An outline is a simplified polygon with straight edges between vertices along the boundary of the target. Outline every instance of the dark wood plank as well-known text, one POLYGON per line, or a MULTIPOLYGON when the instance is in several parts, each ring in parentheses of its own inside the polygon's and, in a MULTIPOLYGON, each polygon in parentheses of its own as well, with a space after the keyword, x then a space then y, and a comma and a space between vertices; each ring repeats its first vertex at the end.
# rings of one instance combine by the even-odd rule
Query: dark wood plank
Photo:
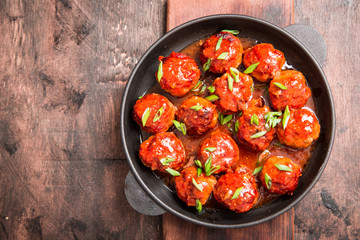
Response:
MULTIPOLYGON (((258 17, 269 21, 275 24, 283 27, 292 23, 293 19, 293 1, 267 1, 263 0, 249 1, 216 1, 200 0, 196 1, 176 0, 168 0, 167 30, 169 30, 186 21, 203 16, 222 13, 231 13, 248 15, 258 17)), ((247 228, 226 230, 216 229, 210 229, 186 222, 166 213, 163 218, 163 229, 165 239, 198 239, 202 238, 211 239, 217 239, 224 236, 228 239, 235 239, 241 237, 248 239, 293 239, 293 219, 294 221, 293 209, 272 220, 262 224, 247 228)))
POLYGON ((239 1, 231 0, 227 1, 209 0, 198 0, 194 1, 176 0, 168 0, 167 11, 167 31, 183 23, 196 18, 208 15, 219 14, 241 14, 260 18, 268 21, 281 27, 285 27, 293 22, 293 13, 294 9, 293 0, 289 1, 290 0, 247 0, 239 1))
POLYGON ((359 145, 360 141, 360 135, 358 122, 360 109, 360 87, 358 79, 360 72, 359 64, 360 60, 360 34, 360 1, 333 0, 329 1, 325 0, 319 1, 295 0, 295 22, 311 26, 318 30, 324 36, 327 46, 327 58, 324 70, 333 93, 336 112, 336 138, 330 159, 324 172, 319 181, 303 201, 299 203, 295 209, 295 239, 360 239, 360 212, 359 203, 360 195, 359 191, 360 187, 360 165, 359 161, 360 151, 359 145))
POLYGON ((118 1, 62 0, 40 1, 6 0, 0 2, 0 188, 0 239, 159 239, 161 232, 161 217, 149 217, 138 214, 128 205, 123 192, 124 182, 128 169, 120 143, 119 122, 121 95, 130 72, 143 53, 165 31, 165 0, 149 4, 147 0, 139 0, 135 2, 130 0, 118 1))

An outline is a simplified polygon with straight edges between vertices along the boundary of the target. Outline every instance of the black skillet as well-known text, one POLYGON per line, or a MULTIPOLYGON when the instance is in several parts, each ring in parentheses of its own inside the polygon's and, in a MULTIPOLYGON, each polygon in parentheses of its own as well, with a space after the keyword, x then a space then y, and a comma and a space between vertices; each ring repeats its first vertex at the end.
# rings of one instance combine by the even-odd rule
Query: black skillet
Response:
POLYGON ((325 76, 319 64, 307 49, 295 38, 286 31, 263 20, 241 15, 215 15, 192 20, 168 32, 151 46, 142 57, 134 69, 126 86, 122 101, 121 114, 121 136, 124 149, 131 170, 135 178, 150 197, 161 207, 177 216, 192 222, 209 227, 228 228, 234 228, 251 226, 271 219, 287 211, 297 203, 310 191, 321 175, 325 167, 330 154, 334 138, 335 126, 335 118, 334 107, 330 89, 325 76), (138 156, 139 147, 141 143, 140 128, 132 118, 132 109, 138 97, 142 95, 156 83, 154 75, 158 67, 158 56, 167 56, 173 51, 178 52, 195 41, 211 35, 223 29, 233 29, 240 30, 239 37, 248 37, 263 42, 270 43, 283 52, 288 63, 304 74, 311 89, 315 102, 317 114, 321 125, 321 132, 314 152, 300 179, 298 187, 292 196, 282 196, 272 202, 251 210, 245 213, 239 214, 226 210, 221 210, 204 214, 198 214, 194 207, 188 207, 155 176, 151 170, 143 165, 138 156))

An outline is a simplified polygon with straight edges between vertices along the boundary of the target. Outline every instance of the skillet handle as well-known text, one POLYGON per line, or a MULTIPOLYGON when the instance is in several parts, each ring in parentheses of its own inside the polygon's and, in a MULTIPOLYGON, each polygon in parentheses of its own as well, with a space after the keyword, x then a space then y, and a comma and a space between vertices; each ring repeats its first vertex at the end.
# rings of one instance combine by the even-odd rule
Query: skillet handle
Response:
POLYGON ((146 193, 143 189, 138 183, 131 172, 129 171, 126 177, 125 182, 124 190, 127 200, 133 209, 138 212, 144 215, 155 216, 161 215, 165 213, 166 211, 154 202, 146 193))
POLYGON ((325 41, 321 34, 315 29, 309 26, 298 24, 294 24, 286 27, 284 29, 300 41, 311 53, 322 67, 324 66, 327 54, 327 50, 325 41))

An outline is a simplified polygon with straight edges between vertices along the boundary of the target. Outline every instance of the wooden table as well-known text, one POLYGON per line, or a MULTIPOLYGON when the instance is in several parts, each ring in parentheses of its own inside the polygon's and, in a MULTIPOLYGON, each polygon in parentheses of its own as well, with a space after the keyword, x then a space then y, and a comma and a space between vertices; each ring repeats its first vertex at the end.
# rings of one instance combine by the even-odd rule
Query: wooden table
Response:
POLYGON ((358 82, 360 53, 360 2, 356 0, 281 0, 204 1, 146 0, 101 1, 79 0, 22 1, 18 0, 2 0, 0 4, 0 219, 0 239, 215 239, 219 238, 276 239, 360 239, 359 178, 360 143, 359 118, 360 86, 358 82), (120 144, 119 117, 122 92, 132 69, 146 49, 168 29, 194 17, 216 13, 238 13, 262 18, 282 27, 294 23, 305 24, 316 28, 325 38, 328 54, 324 69, 333 93, 337 116, 336 138, 331 157, 323 175, 311 192, 293 209, 272 221, 250 228, 229 230, 209 229, 186 222, 168 213, 157 217, 144 216, 134 211, 127 202, 123 192, 125 176, 129 170, 120 144))

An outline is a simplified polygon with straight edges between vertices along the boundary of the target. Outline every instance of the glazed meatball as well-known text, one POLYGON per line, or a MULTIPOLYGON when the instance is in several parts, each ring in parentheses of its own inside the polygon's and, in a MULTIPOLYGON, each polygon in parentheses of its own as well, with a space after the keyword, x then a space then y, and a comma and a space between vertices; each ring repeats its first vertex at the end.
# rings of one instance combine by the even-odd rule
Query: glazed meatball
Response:
POLYGON ((243 115, 238 119, 238 129, 237 136, 239 141, 243 144, 255 150, 263 150, 267 148, 270 144, 274 137, 275 133, 275 129, 270 126, 267 130, 266 124, 265 115, 270 112, 270 108, 265 105, 261 107, 261 99, 257 99, 250 102, 249 107, 243 111, 243 115), (257 121, 251 121, 252 117, 256 117, 257 121))
POLYGON ((222 76, 216 79, 213 84, 215 88, 214 94, 220 98, 214 102, 222 113, 227 114, 233 114, 239 111, 239 110, 243 110, 246 106, 246 102, 251 98, 252 94, 252 90, 253 82, 252 78, 248 75, 239 72, 239 77, 236 83, 231 76, 230 80, 229 78, 231 75, 228 73, 226 73, 222 76), (231 87, 229 90, 229 81, 231 81, 231 87))
POLYGON ((279 156, 274 156, 267 159, 260 174, 260 179, 262 184, 269 192, 277 194, 287 194, 291 195, 298 185, 298 181, 302 171, 299 165, 295 163, 290 159, 285 157, 279 156))
POLYGON ((230 67, 237 68, 241 64, 242 60, 243 47, 240 40, 232 34, 227 32, 221 32, 214 35, 205 40, 200 49, 200 55, 199 55, 201 62, 203 65, 209 61, 210 61, 210 65, 209 70, 214 73, 224 73, 229 71, 230 67))
POLYGON ((163 133, 159 133, 150 137, 140 145, 139 156, 144 165, 151 168, 152 170, 156 170, 162 172, 166 172, 166 169, 169 168, 176 170, 180 168, 184 164, 186 157, 185 149, 181 141, 176 137, 174 133, 170 132, 163 133))
POLYGON ((245 52, 243 62, 246 69, 251 65, 256 63, 260 63, 250 75, 257 79, 258 81, 263 82, 267 82, 269 81, 278 74, 279 74, 285 62, 284 54, 280 51, 274 48, 272 44, 262 43, 255 46, 245 52))
POLYGON ((196 206, 196 200, 199 200, 202 205, 204 205, 208 199, 216 183, 216 180, 214 176, 206 176, 203 172, 198 176, 196 167, 188 167, 181 171, 180 176, 175 177, 175 186, 178 197, 183 201, 189 206, 196 206), (194 180, 196 182, 197 186, 193 182, 194 180))
POLYGON ((198 157, 204 167, 207 160, 208 160, 211 154, 211 166, 213 167, 217 166, 220 168, 213 173, 216 174, 229 170, 233 164, 237 162, 239 158, 239 149, 236 143, 232 138, 232 137, 225 133, 219 132, 214 132, 208 137, 202 141, 198 149, 198 157))
POLYGON ((296 148, 306 148, 314 141, 319 137, 320 131, 320 126, 317 118, 313 112, 306 108, 301 108, 303 109, 290 110, 290 116, 287 124, 285 129, 283 129, 283 125, 278 125, 277 130, 277 136, 280 142, 286 145, 296 148))
POLYGON ((149 94, 136 101, 133 110, 133 117, 134 119, 144 131, 154 134, 161 132, 165 132, 173 125, 173 121, 175 117, 176 107, 165 97, 161 95, 153 93, 154 94, 149 94))
POLYGON ((214 189, 213 194, 216 200, 224 205, 228 208, 238 213, 246 212, 251 209, 253 205, 257 202, 258 196, 259 196, 255 179, 250 170, 247 167, 244 166, 236 168, 234 172, 229 172, 223 175, 219 178, 217 183, 214 189))
POLYGON ((216 107, 211 102, 206 99, 200 97, 194 96, 184 101, 179 108, 176 114, 177 120, 185 124, 187 131, 188 135, 201 135, 213 128, 214 128, 217 122, 218 112, 217 114, 216 107), (198 106, 199 109, 194 109, 194 106, 198 106))
POLYGON ((185 55, 186 54, 172 52, 168 57, 159 57, 159 60, 162 64, 162 69, 160 64, 159 68, 156 74, 156 79, 160 84, 161 88, 172 95, 177 97, 181 97, 185 95, 195 86, 198 81, 200 77, 201 72, 198 67, 195 61, 191 58, 185 55))
POLYGON ((302 73, 294 70, 288 70, 286 71, 282 71, 279 75, 275 76, 273 80, 270 83, 269 94, 273 107, 278 110, 284 110, 287 105, 292 108, 302 108, 306 103, 308 99, 311 95, 311 90, 307 87, 305 78, 302 73))

